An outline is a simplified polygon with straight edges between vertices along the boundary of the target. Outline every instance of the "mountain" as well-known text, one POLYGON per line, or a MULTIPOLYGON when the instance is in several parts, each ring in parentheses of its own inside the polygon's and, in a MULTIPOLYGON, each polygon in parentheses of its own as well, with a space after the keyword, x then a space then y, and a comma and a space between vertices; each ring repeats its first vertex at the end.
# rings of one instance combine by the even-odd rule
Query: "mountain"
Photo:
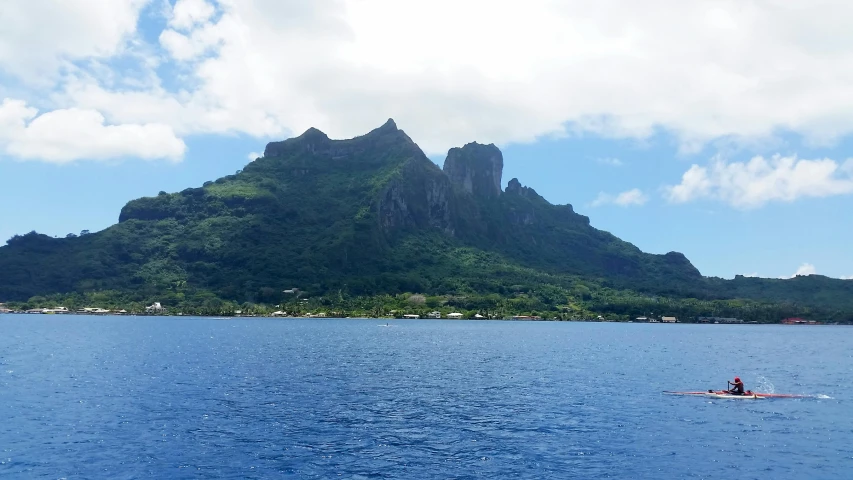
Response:
POLYGON ((410 292, 438 295, 473 293, 505 295, 548 284, 569 292, 593 286, 683 298, 716 299, 741 297, 813 304, 809 297, 796 292, 806 285, 819 285, 837 308, 853 308, 849 300, 837 300, 853 291, 853 283, 821 278, 774 282, 760 279, 707 279, 681 253, 651 254, 590 225, 589 218, 575 212, 571 205, 553 205, 514 178, 502 189, 503 156, 497 146, 472 143, 449 151, 442 170, 394 123, 392 119, 364 136, 336 141, 314 127, 295 138, 268 144, 263 155, 236 173, 182 192, 135 199, 122 208, 118 223, 102 231, 78 237, 58 239, 34 233, 13 237, 0 251, 0 299, 23 301, 35 295, 76 292, 121 291, 142 299, 169 294, 178 301, 203 302, 211 297, 243 302, 278 303, 283 289, 297 287, 311 295, 369 295, 410 292))

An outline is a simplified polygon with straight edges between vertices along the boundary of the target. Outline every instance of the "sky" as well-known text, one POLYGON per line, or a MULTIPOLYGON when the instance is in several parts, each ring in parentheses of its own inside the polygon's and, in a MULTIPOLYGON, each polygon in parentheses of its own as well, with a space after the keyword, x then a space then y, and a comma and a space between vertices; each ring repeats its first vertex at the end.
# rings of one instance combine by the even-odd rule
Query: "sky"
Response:
POLYGON ((569 203, 593 223, 650 253, 683 252, 704 275, 732 278, 736 275, 788 278, 801 273, 853 278, 851 206, 853 202, 853 35, 846 19, 853 17, 853 3, 845 1, 743 0, 600 0, 596 2, 533 0, 9 0, 0 11, 0 181, 0 241, 33 230, 55 236, 103 229, 116 222, 122 205, 135 198, 177 191, 235 172, 263 152, 265 143, 292 137, 314 126, 336 139, 361 135, 392 118, 440 167, 448 149, 473 141, 498 144, 504 155, 503 185, 515 177, 556 205, 569 203))

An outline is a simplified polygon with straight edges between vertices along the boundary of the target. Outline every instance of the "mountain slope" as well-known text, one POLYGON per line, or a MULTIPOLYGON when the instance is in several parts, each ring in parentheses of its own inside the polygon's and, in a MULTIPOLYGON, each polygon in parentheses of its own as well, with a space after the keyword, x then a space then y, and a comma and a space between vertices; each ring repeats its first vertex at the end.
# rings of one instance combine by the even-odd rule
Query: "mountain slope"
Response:
MULTIPOLYGON (((469 144, 449 151, 443 170, 430 161, 410 138, 391 121, 367 134, 348 140, 332 140, 314 128, 295 138, 267 145, 264 155, 240 171, 197 188, 130 201, 120 212, 119 223, 100 232, 75 238, 57 239, 33 233, 12 238, 0 251, 0 300, 24 300, 34 295, 103 290, 123 291, 141 298, 167 294, 201 303, 212 297, 241 301, 278 303, 283 289, 297 286, 313 295, 339 291, 356 295, 407 292, 445 294, 465 292, 502 293, 549 283, 571 290, 585 279, 616 288, 683 297, 734 298, 741 296, 809 302, 808 298, 790 292, 786 285, 752 279, 729 281, 705 279, 682 254, 650 255, 606 232, 591 227, 587 217, 575 213, 571 205, 553 205, 514 178, 501 191, 502 155, 494 145, 469 144)), ((835 292, 847 292, 853 282, 821 281, 821 288, 832 290, 826 298, 837 300, 835 292)))

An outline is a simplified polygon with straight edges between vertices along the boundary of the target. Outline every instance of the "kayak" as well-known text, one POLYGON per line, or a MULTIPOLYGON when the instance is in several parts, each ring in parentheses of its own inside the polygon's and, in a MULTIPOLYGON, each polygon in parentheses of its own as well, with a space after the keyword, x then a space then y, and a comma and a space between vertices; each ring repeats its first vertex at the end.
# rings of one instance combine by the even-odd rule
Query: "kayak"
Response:
POLYGON ((743 395, 733 394, 726 392, 710 392, 705 394, 706 395, 713 398, 724 399, 762 399, 767 398, 754 393, 744 393, 743 395))
POLYGON ((748 390, 742 395, 738 395, 732 394, 725 390, 719 390, 717 391, 709 390, 707 391, 686 391, 682 392, 672 391, 665 391, 662 393, 678 395, 692 395, 723 399, 754 399, 777 398, 807 398, 809 395, 785 394, 765 393, 753 392, 748 390))

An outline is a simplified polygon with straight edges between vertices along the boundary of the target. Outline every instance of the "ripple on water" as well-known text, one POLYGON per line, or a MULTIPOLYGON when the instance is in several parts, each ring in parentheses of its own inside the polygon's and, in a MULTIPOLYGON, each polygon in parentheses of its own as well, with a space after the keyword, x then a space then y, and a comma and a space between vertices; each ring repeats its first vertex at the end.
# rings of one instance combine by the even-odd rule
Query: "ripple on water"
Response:
POLYGON ((75 321, 5 316, 1 348, 0 411, 8 421, 0 422, 0 476, 34 478, 422 478, 706 478, 723 473, 745 478, 845 478, 853 460, 847 447, 853 440, 853 422, 842 399, 852 398, 847 340, 832 327, 810 330, 806 335, 789 328, 737 326, 680 326, 515 322, 408 321, 377 329, 375 320, 242 320, 75 317, 75 321), (739 402, 661 395, 660 391, 714 388, 736 373, 757 391, 820 392, 819 398, 739 402), (746 333, 750 339, 752 356, 718 354, 746 333))

